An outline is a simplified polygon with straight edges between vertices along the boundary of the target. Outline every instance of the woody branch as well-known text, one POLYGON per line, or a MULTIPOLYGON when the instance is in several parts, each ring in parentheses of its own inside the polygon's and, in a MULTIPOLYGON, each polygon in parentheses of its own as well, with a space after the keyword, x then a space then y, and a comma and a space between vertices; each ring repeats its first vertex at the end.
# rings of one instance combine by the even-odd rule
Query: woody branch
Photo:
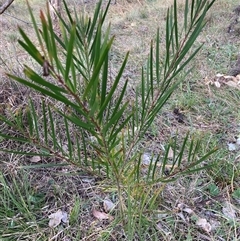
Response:
POLYGON ((2 4, 2 6, 0 6, 0 14, 4 13, 5 10, 11 5, 14 0, 6 0, 5 3, 2 4))

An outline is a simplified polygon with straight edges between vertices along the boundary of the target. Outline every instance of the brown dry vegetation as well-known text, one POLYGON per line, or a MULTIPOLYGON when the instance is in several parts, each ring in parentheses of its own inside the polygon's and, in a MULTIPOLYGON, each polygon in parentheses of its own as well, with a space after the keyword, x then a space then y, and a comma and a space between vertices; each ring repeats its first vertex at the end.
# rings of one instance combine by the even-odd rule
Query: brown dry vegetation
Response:
MULTIPOLYGON (((234 17, 233 9, 237 6, 238 1, 232 0, 218 0, 210 11, 207 25, 195 45, 204 43, 204 46, 189 68, 194 66, 184 82, 170 100, 146 136, 145 142, 142 144, 148 152, 157 153, 161 152, 161 146, 178 133, 180 141, 189 130, 192 135, 203 140, 202 148, 203 152, 217 146, 220 150, 210 158, 216 165, 210 169, 178 180, 172 184, 166 185, 163 192, 159 196, 159 208, 154 225, 147 227, 142 237, 135 235, 135 240, 240 240, 240 197, 233 198, 232 193, 240 187, 240 148, 230 152, 227 144, 236 142, 240 135, 240 90, 223 85, 219 88, 209 83, 217 73, 227 74, 238 58, 240 44, 238 32, 227 33, 227 29, 234 17), (223 215, 223 206, 231 202, 236 216, 233 220, 223 215), (199 217, 204 218, 209 221, 212 229, 209 233, 195 224, 199 217), (190 214, 186 211, 186 207, 194 212, 190 214)), ((0 192, 2 209, 0 207, 0 240, 127 240, 123 227, 115 220, 98 220, 92 215, 93 208, 103 212, 103 201, 107 198, 116 203, 117 199, 115 190, 105 190, 109 180, 97 179, 73 167, 23 169, 19 167, 31 165, 31 158, 24 156, 0 153, 0 192), (5 200, 2 186, 8 185, 10 191, 19 199, 39 198, 39 202, 34 203, 31 211, 25 214, 30 223, 21 223, 21 216, 17 212, 13 219, 8 217, 3 209, 5 200), (60 228, 50 229, 48 225, 48 216, 60 209, 70 213, 75 212, 69 225, 62 224, 60 228), (13 222, 23 224, 15 229, 6 231, 1 227, 10 227, 13 222)), ((124 75, 131 81, 128 93, 130 100, 134 85, 140 80, 141 66, 144 65, 149 51, 149 43, 155 36, 157 26, 164 34, 166 9, 173 1, 158 0, 154 1, 127 1, 123 0, 111 5, 108 19, 112 24, 112 34, 116 36, 111 61, 112 74, 114 75, 126 52, 130 50, 130 59, 124 75)), ((18 24, 30 34, 32 29, 24 1, 16 1, 6 14, 0 15, 0 113, 6 113, 9 108, 15 111, 20 107, 24 109, 29 93, 37 103, 41 98, 39 94, 31 93, 23 87, 18 85, 13 85, 3 72, 8 72, 22 75, 22 68, 24 63, 35 66, 31 59, 20 47, 17 42, 19 35, 17 31, 18 24)), ((80 11, 84 9, 91 14, 95 3, 91 1, 76 4, 76 1, 69 1, 72 7, 76 7, 80 11)), ((44 2, 34 0, 34 10, 37 14, 40 8, 45 8, 44 2)), ((58 163, 62 160, 51 160, 47 159, 40 162, 44 164, 58 163)), ((185 1, 178 1, 180 12, 185 1)), ((11 142, 6 143, 1 141, 2 147, 10 146, 11 142)), ((164 46, 164 35, 162 41, 164 46)))

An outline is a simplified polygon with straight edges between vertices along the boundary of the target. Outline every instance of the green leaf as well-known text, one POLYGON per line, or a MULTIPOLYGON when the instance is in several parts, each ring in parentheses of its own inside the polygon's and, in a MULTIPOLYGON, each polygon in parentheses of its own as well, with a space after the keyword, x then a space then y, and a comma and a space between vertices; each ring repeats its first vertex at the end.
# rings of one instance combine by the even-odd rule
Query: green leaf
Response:
POLYGON ((54 99, 59 101, 67 105, 71 106, 82 114, 85 114, 81 110, 77 105, 70 101, 64 96, 59 92, 53 93, 50 91, 46 90, 46 89, 32 83, 24 79, 17 77, 13 75, 8 74, 6 75, 13 79, 19 82, 20 83, 24 84, 24 85, 36 90, 47 96, 54 98, 54 99))
POLYGON ((88 122, 84 122, 78 117, 73 115, 71 116, 66 115, 61 112, 58 112, 63 116, 70 121, 75 124, 79 127, 80 127, 92 133, 93 134, 95 134, 95 131, 93 131, 94 129, 94 125, 92 123, 88 122))
POLYGON ((179 44, 178 33, 179 35, 178 26, 178 18, 177 13, 178 9, 177 4, 177 0, 174 0, 174 7, 173 5, 174 13, 174 22, 175 38, 175 43, 176 49, 179 49, 179 44))
MULTIPOLYGON (((98 114, 98 119, 101 116, 106 108, 106 107, 110 102, 114 93, 115 93, 117 87, 121 78, 126 65, 129 54, 129 51, 126 55, 121 67, 116 78, 106 98, 105 99, 104 103, 102 105, 100 110, 98 114)), ((122 99, 122 97, 126 90, 127 84, 128 81, 126 81, 123 89, 121 93, 120 99, 122 99)), ((114 115, 118 109, 120 103, 117 103, 116 107, 115 105, 115 110, 114 110, 112 115, 114 115)))
MULTIPOLYGON (((0 131, 0 136, 8 140, 12 140, 24 143, 31 143, 31 140, 27 138, 21 137, 16 137, 2 133, 0 131)), ((5 149, 0 149, 3 150, 5 149)))
POLYGON ((239 200, 240 198, 240 188, 236 188, 238 189, 234 190, 233 194, 232 192, 232 197, 239 200))
POLYGON ((41 65, 43 65, 43 63, 44 61, 42 56, 30 39, 28 38, 24 31, 20 28, 19 27, 19 31, 21 35, 25 41, 27 43, 24 43, 24 42, 20 40, 18 41, 21 46, 41 65))
POLYGON ((58 163, 60 164, 56 163, 49 163, 47 164, 28 165, 24 165, 19 167, 22 169, 30 169, 39 168, 37 169, 42 168, 50 168, 59 167, 68 166, 71 164, 67 163, 58 163))
POLYGON ((40 76, 30 68, 26 66, 25 67, 24 73, 26 74, 27 78, 28 77, 34 82, 40 84, 38 85, 44 86, 51 90, 51 91, 56 93, 57 91, 57 94, 61 94, 58 92, 67 93, 67 92, 64 88, 57 86, 53 84, 48 81, 47 81, 40 76))
POLYGON ((48 28, 47 21, 42 11, 40 11, 40 16, 42 27, 42 37, 46 45, 48 56, 50 59, 52 64, 52 56, 53 58, 52 49, 53 49, 52 46, 50 38, 48 31, 48 28))
POLYGON ((114 145, 113 139, 114 140, 119 133, 123 130, 124 130, 124 127, 128 125, 127 124, 132 117, 131 113, 130 115, 128 115, 125 119, 119 126, 117 124, 119 123, 116 122, 109 136, 109 141, 108 139, 109 144, 111 147, 112 149, 114 145), (111 146, 111 142, 113 143, 111 146))
POLYGON ((33 26, 38 39, 40 45, 43 51, 43 45, 41 37, 39 32, 39 28, 36 22, 32 9, 29 3, 29 1, 27 1, 28 12, 30 13, 32 24, 33 22, 33 26))
POLYGON ((55 129, 56 122, 55 124, 54 119, 52 115, 52 112, 49 105, 48 108, 48 112, 50 127, 50 133, 49 133, 52 139, 51 140, 53 144, 53 150, 56 151, 58 145, 56 135, 56 127, 55 129))
POLYGON ((215 183, 212 183, 208 185, 207 188, 209 191, 210 195, 215 196, 217 196, 220 192, 219 187, 218 189, 218 185, 217 187, 215 183))
POLYGON ((73 159, 73 152, 72 139, 70 135, 69 127, 68 122, 68 121, 65 117, 64 120, 66 133, 68 144, 67 143, 68 148, 69 158, 72 159, 73 159))
MULTIPOLYGON (((96 26, 98 18, 101 18, 101 13, 100 13, 102 2, 102 0, 98 1, 98 2, 95 9, 93 19, 91 22, 91 23, 88 33, 88 42, 91 42, 92 38, 93 40, 93 35, 94 31, 96 28, 96 26)), ((109 7, 109 4, 108 5, 109 7)))
POLYGON ((37 120, 38 118, 36 113, 34 104, 32 100, 30 98, 30 111, 32 119, 33 129, 36 135, 36 137, 39 141, 40 139, 38 124, 38 120, 37 120))
POLYGON ((96 80, 99 74, 103 64, 104 63, 106 59, 112 44, 114 38, 112 37, 108 44, 101 55, 97 65, 93 74, 84 92, 83 96, 84 100, 89 93, 90 95, 89 91, 90 91, 93 86, 94 88, 94 84, 96 84, 96 80))
POLYGON ((65 74, 64 78, 68 87, 74 92, 76 92, 76 88, 75 90, 74 86, 69 79, 69 73, 71 66, 72 65, 73 65, 72 61, 73 55, 73 51, 75 39, 76 33, 76 27, 74 23, 73 25, 70 34, 70 38, 68 44, 67 54, 65 70, 65 74))
POLYGON ((42 101, 42 105, 43 121, 43 126, 44 136, 44 140, 45 144, 49 145, 48 144, 48 125, 47 110, 45 105, 45 101, 43 99, 42 101))

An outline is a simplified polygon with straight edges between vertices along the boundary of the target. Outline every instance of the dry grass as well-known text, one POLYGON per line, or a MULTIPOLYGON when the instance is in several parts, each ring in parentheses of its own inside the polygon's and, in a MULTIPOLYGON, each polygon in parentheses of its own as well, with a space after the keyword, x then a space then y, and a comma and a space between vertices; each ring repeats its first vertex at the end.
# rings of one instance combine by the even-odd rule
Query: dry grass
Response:
MULTIPOLYGON (((214 86, 206 85, 206 80, 212 80, 217 73, 227 73, 236 60, 240 43, 238 35, 227 33, 227 29, 233 18, 232 10, 239 2, 218 0, 208 16, 208 24, 196 44, 205 43, 200 53, 193 63, 194 67, 159 117, 155 124, 146 136, 144 145, 147 150, 156 153, 162 148, 158 146, 167 142, 169 138, 178 134, 180 140, 189 130, 191 135, 201 138, 203 142, 202 150, 208 150, 217 145, 221 149, 211 158, 218 164, 206 172, 201 172, 167 185, 159 198, 159 210, 154 225, 146 219, 146 231, 142 237, 135 236, 135 240, 236 240, 240 238, 239 211, 239 199, 232 199, 232 192, 240 186, 239 159, 239 150, 232 152, 228 150, 227 144, 236 142, 236 137, 240 137, 240 115, 239 108, 240 94, 238 90, 223 86, 219 89, 214 86), (223 215, 222 208, 226 202, 233 204, 236 210, 236 220, 230 220, 223 215), (195 224, 198 217, 205 218, 210 222, 213 229, 210 233, 205 232, 195 224), (176 107, 184 117, 184 122, 179 121, 179 116, 173 112, 176 107), (208 187, 214 183, 218 188, 218 194, 213 193, 208 187), (189 214, 183 210, 187 207, 192 210, 194 214, 189 214)), ((116 190, 105 191, 104 187, 108 184, 106 180, 100 180, 85 174, 72 167, 46 168, 19 170, 20 165, 29 165, 30 158, 1 154, 1 171, 10 191, 16 198, 8 202, 15 208, 17 201, 23 205, 30 197, 36 198, 43 195, 45 199, 39 199, 39 203, 31 203, 28 216, 23 221, 18 218, 17 214, 11 219, 3 208, 0 209, 0 220, 7 226, 14 222, 18 224, 30 222, 30 226, 6 230, 0 229, 0 236, 4 234, 5 240, 127 240, 125 232, 117 220, 110 222, 109 220, 99 221, 92 216, 92 207, 103 211, 103 201, 106 197, 117 204, 116 190), (59 228, 51 229, 47 227, 47 216, 60 208, 71 214, 70 225, 63 225, 59 228), (15 187, 13 179, 20 185, 15 187), (22 195, 19 200, 18 187, 22 195)), ((155 36, 157 26, 164 32, 166 9, 172 1, 158 0, 160 1, 122 1, 110 7, 109 19, 112 23, 112 33, 116 38, 111 58, 113 75, 117 65, 122 61, 127 50, 131 53, 125 76, 129 78, 131 87, 140 80, 140 69, 145 63, 149 48, 149 43, 155 36)), ((4 88, 9 81, 4 75, 4 71, 22 74, 22 64, 26 62, 31 65, 31 61, 16 42, 19 36, 17 32, 17 24, 31 32, 31 25, 26 23, 30 20, 25 13, 26 9, 24 4, 16 2, 8 12, 12 17, 5 15, 0 16, 1 35, 0 50, 0 85, 4 88), (13 16, 24 21, 13 18, 13 16)), ((84 7, 90 12, 94 3, 90 1, 84 5, 80 3, 79 10, 84 7)), ((0 191, 2 198, 0 202, 4 202, 5 190, 2 185, 0 191)), ((36 1, 36 12, 45 5, 36 1)), ((52 162, 56 163, 60 160, 44 160, 45 164, 52 162)), ((40 96, 32 92, 37 102, 40 96)), ((23 93, 24 89, 20 87, 15 90, 23 93)), ((178 1, 181 8, 182 1, 178 1)))

